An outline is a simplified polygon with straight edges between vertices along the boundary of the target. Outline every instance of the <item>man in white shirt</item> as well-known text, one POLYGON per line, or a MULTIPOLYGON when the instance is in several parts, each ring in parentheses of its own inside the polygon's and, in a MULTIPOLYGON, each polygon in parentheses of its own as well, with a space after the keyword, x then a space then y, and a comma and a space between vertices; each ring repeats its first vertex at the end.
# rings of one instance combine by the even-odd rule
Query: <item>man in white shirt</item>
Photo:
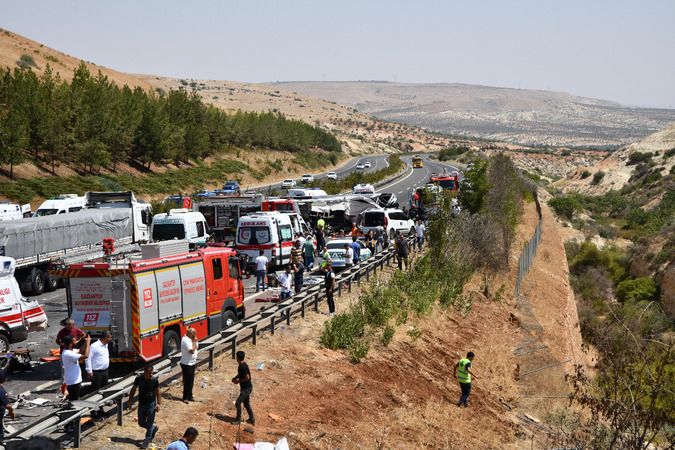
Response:
POLYGON ((346 244, 344 245, 345 253, 344 259, 345 263, 345 268, 348 269, 353 266, 354 253, 353 249, 350 244, 346 244))
POLYGON ((186 403, 190 401, 195 401, 193 394, 193 390, 198 351, 198 341, 196 337, 196 330, 189 327, 186 331, 186 335, 182 338, 181 345, 181 359, 180 363, 182 372, 183 388, 183 395, 182 400, 186 403))
POLYGON ((89 355, 85 362, 85 366, 88 377, 92 382, 92 388, 96 391, 108 384, 109 354, 108 344, 112 341, 112 336, 110 332, 105 330, 99 340, 90 345, 89 355))
POLYGON ((79 400, 82 380, 82 374, 79 364, 87 359, 89 355, 91 337, 87 334, 84 339, 85 341, 83 352, 81 353, 74 349, 75 343, 73 336, 67 336, 63 338, 64 350, 61 355, 64 371, 64 381, 67 387, 69 398, 70 401, 79 400))
POLYGON ((262 284, 262 290, 265 291, 266 287, 265 280, 266 282, 266 275, 267 269, 269 262, 268 258, 264 254, 264 250, 260 250, 259 255, 255 260, 256 266, 256 292, 259 292, 260 287, 262 284))
POLYGON ((290 265, 287 265, 284 272, 278 277, 278 279, 281 289, 280 300, 285 300, 291 296, 291 282, 292 278, 291 271, 292 269, 290 265))
POLYGON ((423 222, 419 219, 416 221, 415 228, 417 239, 418 249, 421 250, 424 244, 424 240, 426 228, 423 222))

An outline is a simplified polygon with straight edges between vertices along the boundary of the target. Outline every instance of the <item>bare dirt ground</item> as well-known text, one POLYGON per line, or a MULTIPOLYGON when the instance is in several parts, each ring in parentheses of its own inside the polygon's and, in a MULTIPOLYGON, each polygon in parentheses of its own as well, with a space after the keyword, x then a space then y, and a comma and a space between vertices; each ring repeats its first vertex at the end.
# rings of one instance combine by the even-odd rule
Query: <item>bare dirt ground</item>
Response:
MULTIPOLYGON (((543 397, 566 394, 564 364, 530 377, 522 374, 539 364, 579 357, 575 312, 566 278, 566 262, 561 241, 549 212, 544 212, 544 235, 534 268, 525 280, 523 290, 529 302, 529 311, 512 298, 513 272, 499 275, 493 281, 493 286, 505 285, 501 295, 485 298, 480 292, 480 276, 470 282, 464 294, 471 303, 470 313, 438 308, 429 316, 415 319, 398 327, 391 345, 371 347, 368 357, 359 364, 352 364, 346 354, 321 348, 319 341, 326 315, 310 313, 306 320, 294 321, 274 336, 262 335, 257 346, 244 345, 250 367, 265 362, 264 370, 253 372, 254 391, 252 404, 256 414, 257 426, 238 427, 227 422, 233 416, 238 387, 228 381, 236 372, 236 364, 227 356, 218 358, 214 372, 198 371, 195 395, 200 401, 187 405, 179 401, 181 387, 179 382, 162 389, 164 400, 157 422, 160 428, 156 443, 161 448, 180 435, 186 426, 196 426, 201 434, 193 449, 230 448, 233 442, 276 441, 285 435, 293 449, 412 448, 531 448, 531 429, 522 423, 523 412, 542 419, 552 406, 551 400, 543 397), (455 406, 460 391, 452 376, 452 366, 468 349, 477 353, 473 368, 478 377, 474 383, 471 408, 466 409, 455 406), (547 347, 544 352, 522 353, 523 342, 547 347), (422 332, 417 339, 406 333, 413 325, 422 332)), ((84 441, 84 448, 106 450, 133 448, 142 439, 142 431, 134 422, 135 412, 126 416, 123 427, 108 422, 84 441)), ((536 219, 533 205, 528 203, 516 248, 531 235, 536 219)), ((344 309, 360 292, 356 288, 353 293, 337 300, 338 310, 344 309)))

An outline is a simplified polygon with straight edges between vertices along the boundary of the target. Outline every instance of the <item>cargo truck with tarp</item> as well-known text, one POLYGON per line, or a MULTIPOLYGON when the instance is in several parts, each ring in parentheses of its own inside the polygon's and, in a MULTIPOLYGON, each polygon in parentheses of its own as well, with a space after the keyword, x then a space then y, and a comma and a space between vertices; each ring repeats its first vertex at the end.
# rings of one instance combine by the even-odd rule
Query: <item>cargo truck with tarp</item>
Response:
POLYGON ((244 317, 244 290, 239 259, 233 249, 224 247, 207 247, 194 252, 180 251, 172 255, 162 250, 175 245, 180 241, 168 241, 143 246, 143 256, 136 260, 120 259, 97 263, 74 264, 53 273, 66 279, 68 312, 77 326, 96 337, 106 330, 112 332, 113 340, 110 349, 111 362, 149 361, 172 353, 180 348, 180 340, 188 327, 194 328, 199 339, 221 331, 244 317))
POLYGON ((49 273, 49 267, 58 264, 66 264, 85 261, 103 256, 102 242, 104 238, 115 238, 119 252, 138 250, 138 244, 149 241, 149 228, 152 216, 150 205, 136 201, 132 192, 110 193, 89 192, 85 195, 87 202, 87 209, 66 214, 28 218, 16 221, 0 222, 0 254, 16 259, 16 269, 15 276, 24 295, 38 295, 45 291, 55 290, 58 285, 58 279, 49 273))

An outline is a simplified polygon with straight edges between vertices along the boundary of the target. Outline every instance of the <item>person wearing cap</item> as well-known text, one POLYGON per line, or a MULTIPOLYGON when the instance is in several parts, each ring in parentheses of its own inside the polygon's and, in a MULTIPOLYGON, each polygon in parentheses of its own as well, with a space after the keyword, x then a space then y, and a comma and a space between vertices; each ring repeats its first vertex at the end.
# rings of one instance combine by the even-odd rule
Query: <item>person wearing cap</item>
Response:
POLYGON ((82 373, 80 367, 80 363, 84 362, 89 356, 91 338, 87 333, 84 338, 84 347, 82 353, 75 350, 75 339, 70 335, 63 337, 63 342, 65 349, 62 353, 61 357, 64 370, 64 381, 67 387, 68 395, 70 401, 79 400, 82 380, 82 373))
POLYGON ((3 369, 0 372, 0 444, 4 443, 4 428, 3 419, 6 411, 11 419, 15 419, 14 409, 7 395, 7 391, 5 389, 3 385, 6 381, 6 373, 3 369))

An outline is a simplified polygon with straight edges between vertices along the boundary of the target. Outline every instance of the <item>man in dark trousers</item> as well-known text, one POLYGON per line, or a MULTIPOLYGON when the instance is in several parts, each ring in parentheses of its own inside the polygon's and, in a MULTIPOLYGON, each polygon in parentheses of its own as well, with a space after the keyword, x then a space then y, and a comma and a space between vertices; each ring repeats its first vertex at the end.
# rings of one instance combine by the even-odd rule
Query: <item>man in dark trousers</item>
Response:
POLYGON ((334 317, 335 313, 335 306, 334 302, 333 293, 335 286, 335 274, 332 269, 332 263, 328 262, 326 265, 325 281, 326 297, 327 302, 329 309, 329 315, 334 317))
POLYGON ((460 359, 458 363, 455 365, 453 374, 454 378, 458 380, 461 390, 461 396, 456 406, 463 406, 468 407, 468 401, 471 390, 472 377, 476 379, 478 378, 470 370, 475 354, 470 351, 465 358, 460 359))
POLYGON ((74 401, 79 400, 82 381, 82 375, 80 365, 89 357, 90 343, 91 337, 87 334, 84 339, 85 344, 83 352, 81 353, 75 349, 75 341, 72 336, 68 335, 63 340, 65 348, 61 356, 64 372, 64 381, 67 387, 69 400, 74 401))
POLYGON ((245 361, 245 353, 239 350, 236 354, 236 359, 238 363, 238 374, 232 380, 233 384, 240 384, 240 394, 235 403, 236 411, 235 423, 241 423, 242 419, 241 408, 242 402, 246 409, 248 416, 248 423, 255 426, 255 420, 253 411, 250 404, 250 397, 253 389, 251 379, 250 369, 245 361))
POLYGON ((403 265, 405 262, 405 268, 408 269, 408 259, 409 251, 408 244, 406 240, 400 233, 400 231, 396 231, 395 245, 396 255, 397 255, 398 269, 401 270, 403 269, 403 265))
POLYGON ((3 420, 6 410, 11 419, 15 419, 14 409, 7 395, 7 393, 3 385, 6 381, 6 373, 3 369, 0 373, 0 445, 4 444, 4 427, 3 420))
POLYGON ((194 328, 188 327, 186 334, 181 341, 181 357, 180 364, 182 373, 183 387, 183 393, 182 400, 186 403, 195 400, 193 396, 193 390, 196 366, 198 354, 198 341, 196 337, 196 331, 194 328))
POLYGON ((150 364, 145 367, 142 375, 136 377, 130 393, 129 401, 127 407, 130 409, 137 389, 139 390, 138 422, 139 426, 146 429, 145 438, 140 448, 147 448, 150 443, 154 438, 160 428, 154 424, 156 412, 159 412, 161 401, 158 378, 153 375, 154 365, 150 364))

